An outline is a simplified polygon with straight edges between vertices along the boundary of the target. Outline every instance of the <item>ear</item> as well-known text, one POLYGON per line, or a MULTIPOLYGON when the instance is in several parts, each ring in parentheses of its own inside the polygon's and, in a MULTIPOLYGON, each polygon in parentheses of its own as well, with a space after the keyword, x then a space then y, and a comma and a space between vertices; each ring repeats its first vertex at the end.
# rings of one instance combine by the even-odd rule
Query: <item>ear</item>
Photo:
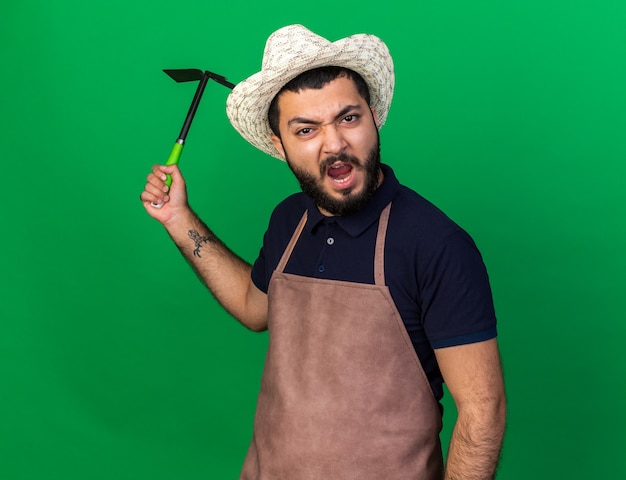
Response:
POLYGON ((284 149, 282 142, 280 138, 274 134, 273 134, 271 138, 272 141, 274 146, 283 159, 284 160, 286 160, 284 149))
POLYGON ((378 129, 380 128, 380 126, 377 113, 375 108, 371 107, 370 108, 375 124, 378 129))

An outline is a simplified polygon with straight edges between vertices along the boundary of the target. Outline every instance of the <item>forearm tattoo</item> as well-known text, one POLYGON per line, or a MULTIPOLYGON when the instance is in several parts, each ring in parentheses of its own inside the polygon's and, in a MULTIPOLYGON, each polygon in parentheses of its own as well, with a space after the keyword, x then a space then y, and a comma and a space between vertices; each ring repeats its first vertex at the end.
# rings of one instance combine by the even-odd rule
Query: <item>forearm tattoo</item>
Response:
POLYGON ((200 251, 203 243, 214 242, 215 238, 212 236, 202 236, 195 230, 190 230, 188 233, 189 237, 195 242, 195 248, 193 252, 194 256, 201 258, 200 251))

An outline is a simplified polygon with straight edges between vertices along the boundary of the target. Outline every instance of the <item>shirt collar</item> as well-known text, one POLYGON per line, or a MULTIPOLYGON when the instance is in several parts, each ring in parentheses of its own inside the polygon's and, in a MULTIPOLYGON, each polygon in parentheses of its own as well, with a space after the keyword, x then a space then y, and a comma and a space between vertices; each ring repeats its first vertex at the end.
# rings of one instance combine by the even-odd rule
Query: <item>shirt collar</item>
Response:
POLYGON ((356 237, 363 233, 372 224, 377 221, 382 211, 394 197, 399 187, 399 183, 391 167, 381 163, 381 168, 384 174, 384 178, 383 182, 366 205, 356 213, 346 216, 325 217, 319 210, 310 197, 306 199, 308 214, 307 222, 305 229, 308 233, 312 233, 315 228, 321 223, 325 221, 331 221, 335 222, 351 236, 356 237))

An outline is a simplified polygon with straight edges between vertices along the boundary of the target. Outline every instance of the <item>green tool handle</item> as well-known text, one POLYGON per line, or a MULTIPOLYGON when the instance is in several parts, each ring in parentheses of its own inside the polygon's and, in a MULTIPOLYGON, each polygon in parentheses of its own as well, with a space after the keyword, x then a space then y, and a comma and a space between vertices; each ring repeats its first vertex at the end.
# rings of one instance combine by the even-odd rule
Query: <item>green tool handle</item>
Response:
MULTIPOLYGON (((179 138, 175 143, 165 164, 166 165, 171 165, 178 164, 183 148, 184 144, 184 140, 179 138)), ((171 175, 167 174, 166 178, 165 183, 168 187, 171 187, 172 181, 171 175)), ((157 204, 153 202, 151 205, 155 208, 159 208, 159 209, 163 206, 163 202, 157 204)))
MULTIPOLYGON (((178 139, 174 145, 168 158, 165 165, 171 165, 178 164, 183 149, 184 143, 183 139, 178 139)), ((165 183, 170 188, 172 181, 171 175, 168 174, 165 183)))

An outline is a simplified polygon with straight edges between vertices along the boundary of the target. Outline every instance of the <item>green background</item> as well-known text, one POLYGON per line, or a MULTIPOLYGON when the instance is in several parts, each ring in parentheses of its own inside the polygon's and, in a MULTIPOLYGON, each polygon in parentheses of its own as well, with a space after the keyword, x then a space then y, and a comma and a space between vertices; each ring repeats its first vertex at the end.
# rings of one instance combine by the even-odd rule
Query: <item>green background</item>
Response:
MULTIPOLYGON (((160 69, 194 67, 216 71, 236 83, 259 69, 265 39, 274 29, 298 22, 333 40, 364 31, 384 38, 395 59, 397 84, 388 122, 381 131, 384 161, 391 164, 402 181, 440 206, 475 238, 488 266, 494 292, 509 402, 509 421, 499 479, 571 479, 626 478, 625 289, 626 5, 622 0, 447 1, 313 2, 108 1, 104 2, 23 0, 2 6, 0 95, 2 161, 0 327, 0 479, 236 479, 248 444, 267 337, 247 331, 222 311, 172 245, 163 229, 146 215, 138 199, 151 164, 165 160, 181 126, 196 84, 175 84, 160 69)), ((250 262, 256 257, 270 212, 277 202, 298 188, 285 164, 258 152, 234 132, 225 115, 226 88, 210 82, 193 124, 182 160, 194 208, 231 247, 250 262)), ((455 417, 448 397, 443 437, 446 444, 455 417)))

